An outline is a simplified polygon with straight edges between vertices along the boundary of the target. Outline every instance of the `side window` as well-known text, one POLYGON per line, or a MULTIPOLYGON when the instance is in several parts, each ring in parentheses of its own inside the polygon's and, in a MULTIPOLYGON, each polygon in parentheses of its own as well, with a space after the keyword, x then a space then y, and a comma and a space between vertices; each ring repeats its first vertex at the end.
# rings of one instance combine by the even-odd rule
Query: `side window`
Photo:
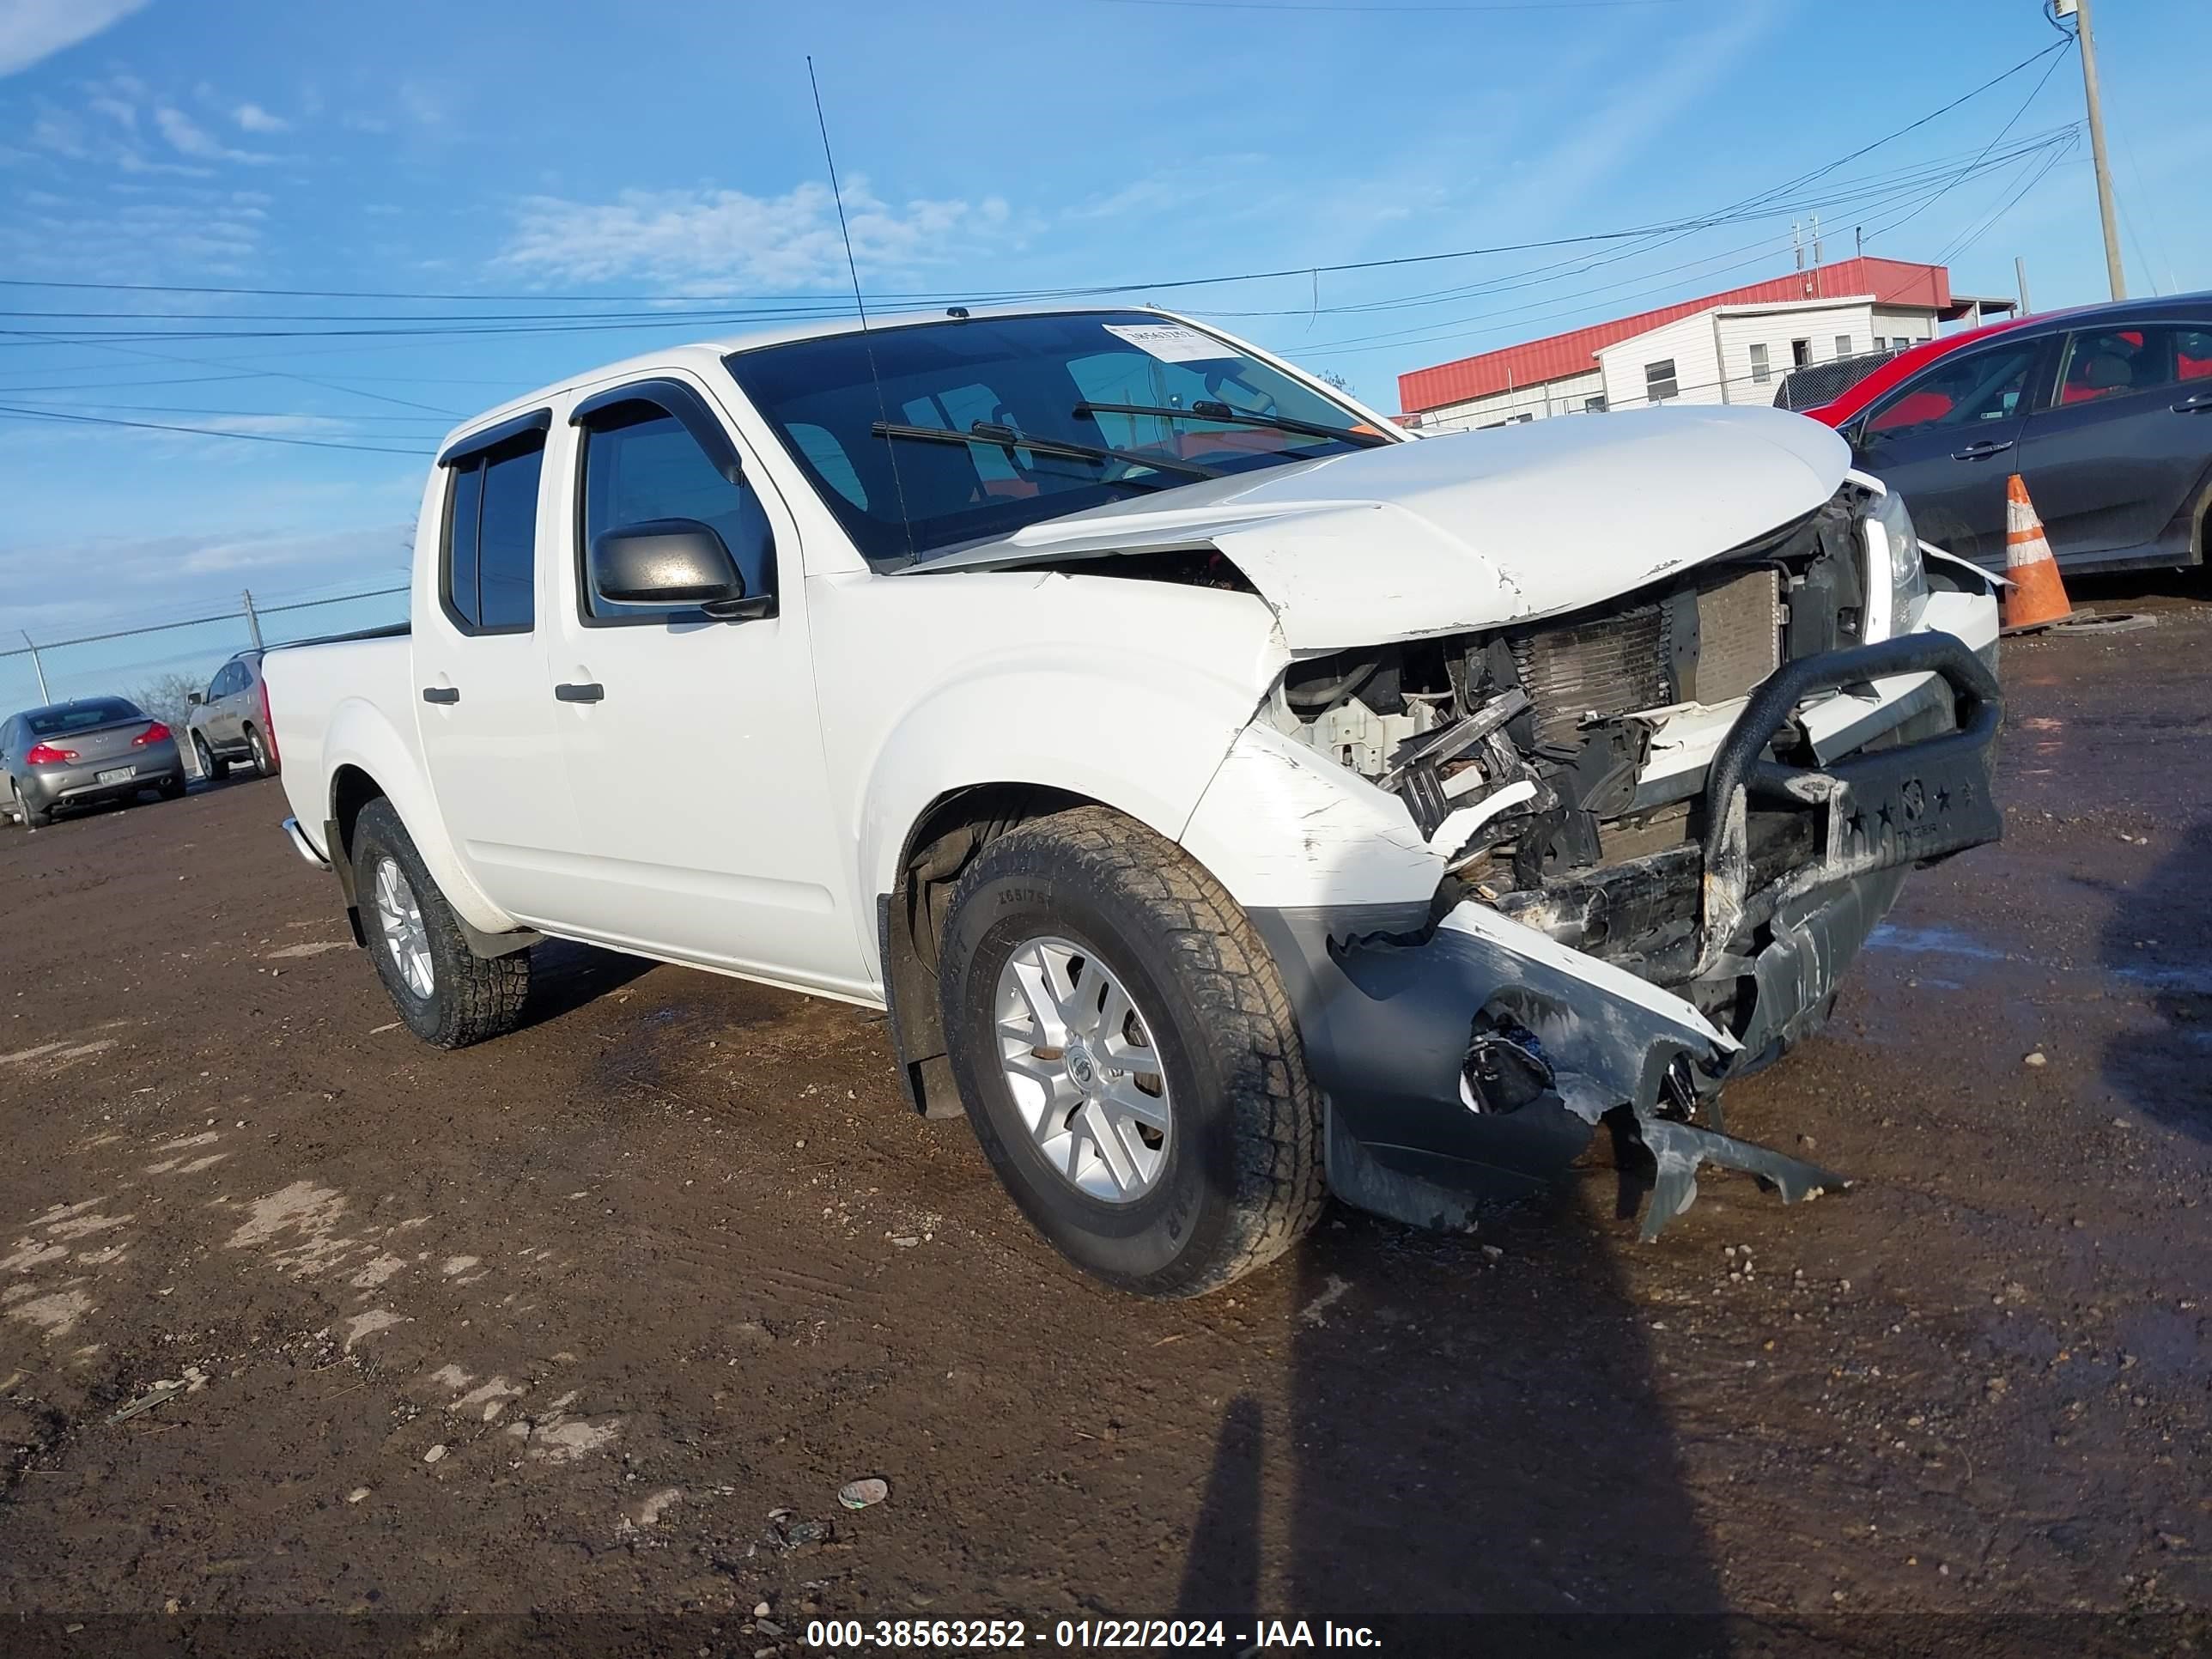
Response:
POLYGON ((2029 379, 2042 348, 2042 341, 2031 342, 1940 359, 1921 375, 1895 390, 1875 409, 1868 423, 1869 432, 1889 435, 1911 431, 1958 428, 2024 413, 2029 379))
POLYGON ((527 632, 534 624, 535 527, 544 454, 544 437, 534 434, 522 441, 467 459, 452 467, 441 596, 453 619, 468 632, 527 632))
POLYGON ((653 404, 623 404, 586 429, 582 448, 581 538, 578 550, 580 599, 585 616, 595 618, 658 618, 671 614, 663 608, 625 605, 602 599, 592 590, 585 556, 592 541, 608 530, 653 520, 677 519, 695 520, 715 531, 736 562, 750 596, 773 594, 775 586, 773 538, 767 516, 751 488, 726 479, 680 421, 653 404))
POLYGON ((2212 377, 2212 328, 2184 327, 2175 331, 2175 366, 2177 380, 2196 380, 2212 377))
POLYGON ((2070 336, 2059 381, 2058 404, 2067 406, 2168 387, 2178 379, 2175 358, 2179 334, 2194 335, 2199 351, 2204 348, 2202 332, 2161 327, 2134 326, 2081 332, 2070 336))

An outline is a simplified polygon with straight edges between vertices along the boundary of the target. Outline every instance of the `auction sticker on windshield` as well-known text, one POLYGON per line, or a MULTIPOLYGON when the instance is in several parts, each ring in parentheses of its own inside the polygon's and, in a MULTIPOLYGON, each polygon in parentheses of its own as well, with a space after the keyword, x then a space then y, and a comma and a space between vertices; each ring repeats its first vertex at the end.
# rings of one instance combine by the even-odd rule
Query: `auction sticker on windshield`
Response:
POLYGON ((1136 325, 1106 324, 1104 330, 1163 362, 1177 362, 1231 358, 1238 355, 1234 348, 1195 329, 1177 324, 1136 325))

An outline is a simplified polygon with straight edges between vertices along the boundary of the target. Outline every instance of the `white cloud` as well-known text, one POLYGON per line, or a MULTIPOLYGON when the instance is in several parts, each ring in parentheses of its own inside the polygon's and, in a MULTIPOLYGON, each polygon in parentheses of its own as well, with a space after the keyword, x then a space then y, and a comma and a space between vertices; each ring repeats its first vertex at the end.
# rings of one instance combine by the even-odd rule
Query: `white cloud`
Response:
MULTIPOLYGON (((499 263, 546 277, 585 282, 636 276, 669 284, 785 290, 836 286, 848 280, 834 198, 827 185, 809 181, 779 197, 758 197, 735 190, 626 191, 611 203, 583 203, 550 197, 526 198, 517 213, 517 228, 499 263)), ((845 195, 854 261, 866 271, 879 272, 926 266, 1006 239, 1012 232, 1011 212, 1004 200, 913 200, 896 208, 873 197, 864 177, 854 176, 845 195)))
MULTIPOLYGON (((400 585, 412 528, 395 522, 353 529, 289 527, 140 538, 110 538, 0 546, 0 601, 15 625, 45 639, 114 622, 118 594, 128 595, 129 616, 154 621, 165 615, 188 617, 234 605, 243 580, 283 592, 338 584, 342 592, 400 585), (72 572, 70 581, 57 583, 57 571, 72 572)), ((156 635, 145 641, 149 659, 172 636, 156 635)), ((173 636, 182 645, 197 644, 194 635, 173 636)), ((49 658, 50 673, 65 659, 49 658)))
POLYGON ((0 77, 15 74, 59 52, 94 36, 142 8, 148 0, 0 0, 0 77))
POLYGON ((162 106, 155 111, 155 123, 172 148, 179 153, 203 161, 228 161, 258 164, 276 159, 270 155, 230 148, 206 131, 183 112, 171 106, 162 106))
POLYGON ((237 106, 232 112, 233 119, 242 131, 259 134, 272 134, 289 130, 290 122, 269 112, 255 103, 246 102, 237 106))
POLYGON ((19 210, 0 216, 0 265, 28 276, 103 281, 174 280, 167 274, 185 269, 210 275, 249 275, 262 258, 269 216, 266 197, 178 182, 146 186, 118 181, 110 186, 108 201, 92 192, 64 198, 50 192, 21 198, 19 210))

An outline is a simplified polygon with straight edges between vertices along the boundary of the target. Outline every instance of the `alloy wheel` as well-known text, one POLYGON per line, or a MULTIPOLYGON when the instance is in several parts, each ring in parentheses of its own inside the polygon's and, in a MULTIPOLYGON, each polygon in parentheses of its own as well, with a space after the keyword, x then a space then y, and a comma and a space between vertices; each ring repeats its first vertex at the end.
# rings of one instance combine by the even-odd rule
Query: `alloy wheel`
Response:
POLYGON ((1028 940, 1013 951, 998 976, 994 1026, 1003 1073, 1017 1109, 1044 1161, 1081 1192, 1107 1203, 1130 1203, 1153 1189, 1166 1166, 1173 1127, 1170 1096, 1147 1022, 1117 975, 1085 946, 1048 935, 1028 940))
POLYGON ((435 989, 435 974, 427 929, 416 894, 395 859, 386 855, 378 861, 374 878, 374 900, 382 939, 406 984, 416 996, 428 1001, 435 989))

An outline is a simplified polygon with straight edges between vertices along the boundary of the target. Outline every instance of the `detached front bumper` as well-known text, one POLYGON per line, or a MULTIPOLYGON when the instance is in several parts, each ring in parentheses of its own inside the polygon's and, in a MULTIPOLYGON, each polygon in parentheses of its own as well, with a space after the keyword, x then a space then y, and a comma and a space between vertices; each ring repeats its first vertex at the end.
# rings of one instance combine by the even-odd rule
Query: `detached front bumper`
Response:
POLYGON ((1469 900, 1416 929, 1376 931, 1373 920, 1322 911, 1256 916, 1292 985, 1310 1066, 1329 1097, 1331 1183, 1346 1200, 1417 1224, 1460 1222, 1479 1203, 1548 1182, 1578 1155, 1601 1119, 1643 1143, 1658 1170, 1644 1233, 1647 1239, 1692 1201, 1700 1160, 1750 1170, 1791 1200, 1844 1183, 1831 1173, 1722 1133, 1721 1086, 1820 1028, 1841 975, 1895 898, 1909 869, 2001 836, 1990 775, 2002 705, 1993 673, 1954 636, 1929 632, 1796 661, 1777 672, 1750 699, 1707 770, 1699 845, 1683 850, 1681 879, 1696 883, 1696 927, 1661 985, 1469 900), (1772 739, 1808 696, 1919 671, 1939 675, 1951 707, 1878 745, 1817 768, 1787 767, 1768 757, 1772 739), (1756 880, 1745 826, 1754 801, 1758 810, 1810 818, 1811 854, 1756 880), (1726 1029, 1700 1009, 1726 1011, 1726 1029))

